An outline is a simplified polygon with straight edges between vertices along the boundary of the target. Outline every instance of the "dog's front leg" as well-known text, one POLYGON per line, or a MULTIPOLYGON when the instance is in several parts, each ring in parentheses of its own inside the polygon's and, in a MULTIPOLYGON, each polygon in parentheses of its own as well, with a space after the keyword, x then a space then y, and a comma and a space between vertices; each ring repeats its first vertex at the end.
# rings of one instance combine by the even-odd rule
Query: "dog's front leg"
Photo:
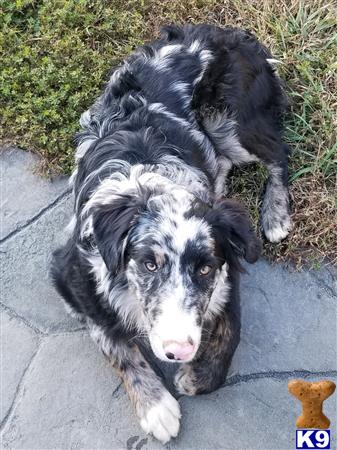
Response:
POLYGON ((240 329, 240 323, 233 313, 224 312, 222 316, 217 317, 211 327, 206 327, 203 336, 203 343, 202 347, 195 357, 190 363, 182 364, 175 377, 175 386, 180 394, 189 395, 194 395, 211 392, 218 388, 225 380, 232 357, 239 341, 240 329))
POLYGON ((171 438, 177 436, 179 429, 181 414, 179 404, 175 398, 169 393, 142 354, 136 344, 130 343, 126 340, 120 339, 115 343, 102 328, 96 325, 90 325, 90 332, 91 336, 103 353, 109 360, 120 375, 140 421, 140 424, 146 433, 152 433, 154 437, 164 443, 168 442, 171 438))

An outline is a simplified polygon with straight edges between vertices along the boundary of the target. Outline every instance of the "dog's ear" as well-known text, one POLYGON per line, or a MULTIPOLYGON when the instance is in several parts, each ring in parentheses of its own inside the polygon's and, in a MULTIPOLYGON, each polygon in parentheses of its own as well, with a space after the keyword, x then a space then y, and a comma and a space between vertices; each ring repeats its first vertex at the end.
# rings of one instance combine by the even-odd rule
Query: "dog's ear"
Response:
POLYGON ((134 196, 127 194, 116 195, 112 202, 108 204, 102 205, 93 212, 93 232, 96 245, 109 271, 115 274, 124 266, 124 258, 130 232, 137 221, 139 215, 145 206, 145 202, 144 198, 134 196))
POLYGON ((254 231, 247 213, 241 204, 233 200, 222 198, 215 202, 213 208, 208 211, 205 216, 206 221, 208 222, 212 229, 215 240, 220 252, 229 264, 242 271, 238 257, 243 257, 248 263, 254 263, 259 257, 261 249, 261 244, 254 231))

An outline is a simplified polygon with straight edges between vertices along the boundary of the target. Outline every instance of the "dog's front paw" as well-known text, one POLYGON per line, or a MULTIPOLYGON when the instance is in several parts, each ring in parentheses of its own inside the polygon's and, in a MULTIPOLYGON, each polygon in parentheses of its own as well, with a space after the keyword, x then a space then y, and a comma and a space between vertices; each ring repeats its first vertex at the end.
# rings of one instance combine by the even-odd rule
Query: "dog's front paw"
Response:
POLYGON ((178 392, 183 395, 190 395, 188 396, 196 395, 197 391, 196 384, 196 378, 194 372, 192 368, 189 364, 185 364, 180 367, 175 376, 174 383, 178 392))
POLYGON ((161 399, 161 400, 144 412, 144 416, 140 422, 141 426, 146 433, 150 433, 163 443, 168 442, 172 437, 176 437, 178 433, 180 425, 180 418, 181 416, 179 403, 174 399, 172 395, 166 392, 161 399))

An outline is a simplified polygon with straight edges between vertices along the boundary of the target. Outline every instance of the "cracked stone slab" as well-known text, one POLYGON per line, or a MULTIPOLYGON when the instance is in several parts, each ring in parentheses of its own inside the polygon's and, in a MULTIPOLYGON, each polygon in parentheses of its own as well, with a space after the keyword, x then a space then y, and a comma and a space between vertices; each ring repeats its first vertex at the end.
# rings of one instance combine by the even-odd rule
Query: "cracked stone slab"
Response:
POLYGON ((1 356, 2 358, 0 367, 1 381, 1 397, 0 422, 2 423, 9 411, 17 394, 18 386, 38 347, 38 336, 30 329, 21 323, 17 319, 10 317, 5 311, 0 311, 1 319, 0 335, 1 349, 1 356))
MULTIPOLYGON (((265 378, 222 388, 214 393, 196 398, 184 398, 182 402, 183 424, 181 432, 177 439, 173 442, 172 449, 191 449, 195 450, 214 449, 248 450, 273 449, 295 449, 295 422, 297 417, 301 412, 300 403, 288 393, 287 387, 288 379, 277 380, 265 378)), ((333 423, 331 434, 336 438, 336 400, 330 397, 324 405, 324 410, 333 423)), ((331 448, 335 448, 332 444, 331 448)))
POLYGON ((69 196, 61 200, 56 206, 50 209, 36 221, 13 237, 4 242, 1 247, 0 262, 2 269, 2 302, 9 308, 15 311, 18 315, 23 317, 30 323, 43 332, 51 332, 78 329, 81 325, 66 313, 62 301, 52 286, 48 274, 52 252, 65 238, 64 228, 68 223, 71 216, 72 206, 72 200, 69 196))
MULTIPOLYGON (((127 396, 117 376, 107 361, 98 351, 85 332, 46 337, 26 376, 21 398, 3 432, 3 449, 45 449, 117 450, 122 449, 163 449, 162 445, 151 437, 144 434, 138 424, 127 396)), ((182 424, 179 436, 166 447, 173 449, 208 449, 255 450, 263 448, 278 449, 294 449, 295 421, 300 412, 300 403, 286 391, 288 379, 271 379, 265 378, 236 384, 221 389, 211 394, 192 398, 180 398, 182 410, 182 424)), ((336 415, 336 403, 332 397, 325 402, 325 412, 332 420, 336 415)))
POLYGON ((2 239, 15 230, 19 228, 54 200, 61 194, 66 191, 68 182, 66 177, 57 177, 52 180, 48 180, 35 173, 39 162, 39 158, 31 153, 22 150, 10 148, 0 150, 0 165, 1 169, 0 188, 2 195, 0 213, 0 218, 2 225, 0 231, 0 239, 2 239))
POLYGON ((126 443, 130 436, 139 436, 141 432, 124 389, 120 388, 120 379, 85 332, 46 337, 26 377, 23 395, 3 433, 3 448, 8 449, 99 449, 126 448, 126 443))
POLYGON ((337 323, 337 302, 330 289, 326 289, 310 272, 290 272, 280 265, 270 265, 265 261, 261 261, 254 265, 246 267, 249 272, 242 277, 241 286, 242 327, 241 334, 241 340, 233 359, 229 375, 256 373, 270 371, 283 371, 306 370, 315 372, 337 370, 337 351, 336 347, 337 323))

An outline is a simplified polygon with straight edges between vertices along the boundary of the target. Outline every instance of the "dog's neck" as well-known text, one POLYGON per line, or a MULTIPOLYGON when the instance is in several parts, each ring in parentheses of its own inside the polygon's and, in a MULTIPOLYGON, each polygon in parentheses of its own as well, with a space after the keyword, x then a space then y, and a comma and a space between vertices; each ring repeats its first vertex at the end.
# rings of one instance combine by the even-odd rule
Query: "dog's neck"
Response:
POLYGON ((193 168, 175 156, 163 157, 163 161, 152 165, 144 164, 144 173, 154 173, 159 175, 167 180, 169 184, 174 185, 178 188, 184 189, 206 203, 210 202, 212 191, 211 183, 205 174, 199 168, 193 168))

